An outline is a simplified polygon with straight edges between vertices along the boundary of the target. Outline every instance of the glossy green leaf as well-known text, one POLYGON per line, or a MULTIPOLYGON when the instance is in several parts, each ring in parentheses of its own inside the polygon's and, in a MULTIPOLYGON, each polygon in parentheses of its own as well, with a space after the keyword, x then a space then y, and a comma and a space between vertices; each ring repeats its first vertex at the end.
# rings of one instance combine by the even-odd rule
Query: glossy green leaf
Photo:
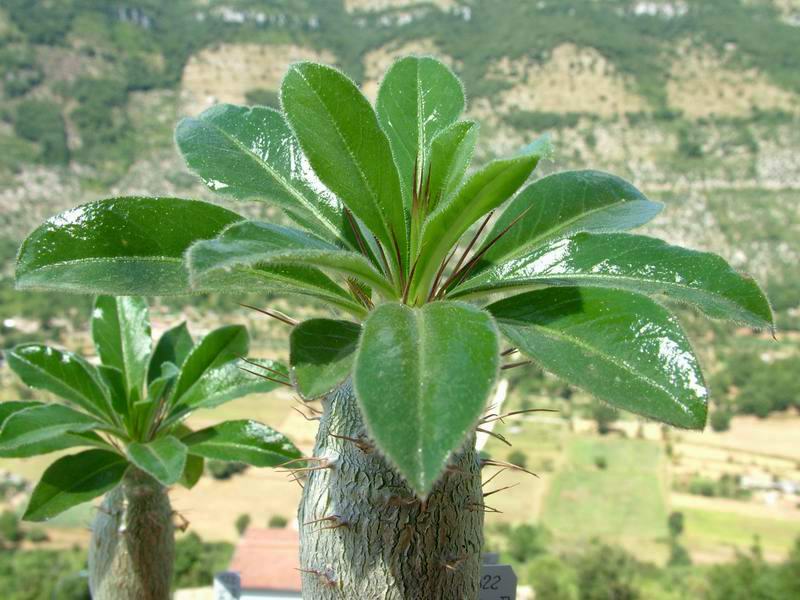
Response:
POLYGON ((769 302, 752 278, 738 274, 719 256, 670 245, 660 240, 643 236, 616 233, 604 234, 579 233, 572 236, 545 243, 526 255, 490 268, 453 291, 452 297, 483 291, 546 285, 611 287, 648 295, 662 294, 673 300, 694 305, 712 317, 733 319, 758 327, 771 326, 773 322, 769 302))
POLYGON ((162 484, 168 486, 178 482, 184 472, 187 456, 187 447, 176 438, 171 435, 145 443, 133 442, 127 446, 127 456, 132 463, 152 476, 162 484))
POLYGON ((499 354, 497 330, 489 314, 469 305, 453 302, 434 302, 417 309, 395 303, 379 305, 370 315, 365 324, 354 365, 354 385, 358 402, 372 438, 420 496, 426 496, 443 472, 451 452, 458 449, 482 413, 498 371, 499 354))
POLYGON ((299 393, 306 400, 317 398, 331 391, 343 382, 351 372, 361 328, 359 324, 347 321, 324 319, 310 319, 296 326, 292 331, 290 338, 290 360, 292 375, 299 393))
POLYGON ((406 257, 407 245, 406 216, 402 200, 400 183, 388 139, 379 124, 376 115, 368 101, 354 83, 338 70, 314 63, 303 62, 291 66, 282 82, 281 99, 285 113, 315 173, 378 238, 391 253, 395 237, 402 257, 406 257))
POLYGON ((267 426, 252 420, 235 420, 222 423, 193 433, 183 438, 182 442, 189 448, 189 453, 209 459, 240 462, 259 467, 274 467, 301 456, 300 451, 283 435, 267 426))
POLYGON ((80 453, 60 458, 47 468, 32 494, 23 519, 29 521, 45 521, 72 507, 94 499, 115 487, 121 480, 128 466, 127 460, 115 453, 98 449, 92 449, 80 453))
POLYGON ((124 418, 128 413, 128 397, 124 377, 122 373, 119 369, 101 364, 96 367, 110 394, 112 408, 114 412, 124 418))
POLYGON ((185 394, 200 381, 205 373, 224 364, 247 354, 249 346, 249 337, 246 329, 240 325, 232 325, 219 328, 211 332, 200 341, 185 360, 177 381, 173 397, 175 402, 182 401, 185 394))
POLYGON ((276 204, 302 226, 330 241, 342 241, 349 245, 351 236, 341 203, 316 177, 283 115, 272 108, 235 106, 228 104, 219 104, 208 109, 196 118, 184 118, 176 129, 176 141, 190 169, 197 173, 212 190, 243 200, 254 199, 276 204))
POLYGON ((172 410, 172 417, 185 415, 194 410, 212 408, 235 399, 252 394, 268 393, 281 385, 251 373, 262 373, 273 378, 278 377, 288 382, 289 378, 288 369, 283 365, 275 361, 258 359, 248 359, 249 363, 237 360, 207 371, 202 376, 182 397, 172 410))
MULTIPOLYGON (((298 230, 256 221, 246 221, 230 227, 217 239, 198 243, 190 249, 187 259, 193 279, 201 282, 211 273, 239 268, 252 268, 262 265, 292 264, 313 266, 332 270, 358 278, 391 297, 395 296, 393 288, 379 272, 375 270, 365 257, 357 253, 340 249, 315 237, 298 230)), ((335 294, 336 289, 326 290, 326 294, 335 294)), ((304 285, 306 281, 298 280, 296 285, 304 285)))
POLYGON ((192 489, 199 482, 204 472, 205 464, 205 460, 202 456, 187 455, 185 468, 178 483, 187 489, 192 489))
POLYGON ((21 247, 16 266, 16 284, 19 289, 48 289, 83 293, 121 295, 167 295, 192 293, 182 255, 193 242, 214 237, 228 225, 242 218, 232 212, 204 202, 164 198, 129 197, 103 200, 70 209, 50 219, 30 234, 21 247))
POLYGON ((144 382, 151 351, 151 331, 148 307, 143 297, 120 297, 98 296, 95 301, 91 322, 91 329, 95 347, 103 364, 118 369, 122 372, 127 390, 141 390, 144 382))
POLYGON ((45 390, 69 401, 100 418, 109 418, 112 411, 110 393, 97 369, 76 354, 37 344, 22 344, 5 353, 8 365, 26 385, 36 389, 45 390))
POLYGON ((563 287, 526 293, 499 301, 487 308, 495 317, 502 333, 524 353, 561 378, 582 388, 611 405, 680 427, 702 429, 706 418, 708 393, 698 361, 677 319, 665 309, 648 298, 625 291, 596 288, 573 288, 563 287))
POLYGON ((387 134, 404 189, 407 209, 410 210, 412 182, 416 163, 418 175, 428 172, 430 143, 437 133, 458 119, 465 107, 464 91, 460 81, 448 67, 434 58, 409 56, 396 61, 383 77, 376 100, 376 110, 379 122, 387 134))
POLYGON ((0 450, 0 458, 26 458, 43 455, 68 449, 78 447, 97 447, 110 450, 113 448, 95 433, 90 431, 80 433, 67 433, 49 437, 46 439, 29 444, 23 445, 8 449, 0 450))
POLYGON ((424 226, 417 270, 416 284, 412 287, 418 300, 424 300, 441 262, 464 234, 474 223, 509 199, 527 179, 537 165, 538 161, 550 151, 549 141, 543 138, 532 144, 522 153, 512 158, 493 161, 471 176, 452 199, 442 203, 427 219, 424 226))
POLYGON ((482 261, 474 268, 475 273, 513 257, 525 255, 547 240, 563 237, 579 231, 623 231, 635 228, 649 221, 660 212, 662 205, 649 200, 635 187, 619 177, 599 171, 585 170, 560 172, 535 181, 520 192, 508 206, 487 235, 486 240, 493 239, 516 219, 520 218, 484 255, 482 261))
MULTIPOLYGON (((63 434, 49 437, 43 440, 39 440, 27 445, 18 446, 0 451, 0 458, 24 458, 34 456, 78 446, 102 446, 106 445, 101 438, 92 432, 87 432, 80 434, 63 434)), ((12 415, 33 407, 45 405, 39 402, 18 401, 0 402, 0 430, 7 419, 12 415)))
POLYGON ((440 203, 448 200, 457 189, 463 180, 472 157, 478 137, 478 124, 473 121, 461 121, 453 124, 436 135, 431 143, 430 160, 430 209, 433 210, 440 203))
POLYGON ((147 380, 148 384, 162 375, 162 366, 166 361, 180 368, 194 346, 194 342, 185 322, 184 322, 164 332, 160 338, 150 358, 147 373, 147 380))
POLYGON ((59 404, 45 404, 39 406, 35 406, 12 414, 6 419, 0 432, 0 452, 34 444, 47 440, 52 437, 67 433, 78 433, 104 427, 103 423, 94 417, 59 404))

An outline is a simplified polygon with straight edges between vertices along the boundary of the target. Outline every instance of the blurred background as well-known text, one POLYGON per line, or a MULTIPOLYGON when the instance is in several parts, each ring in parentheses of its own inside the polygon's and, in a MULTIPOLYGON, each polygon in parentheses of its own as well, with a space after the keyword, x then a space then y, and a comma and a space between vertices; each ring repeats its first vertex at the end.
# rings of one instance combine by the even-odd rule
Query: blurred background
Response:
MULTIPOLYGON (((709 427, 702 434, 673 430, 610 409, 534 367, 511 370, 505 408, 556 408, 558 413, 507 420, 496 428, 514 447, 490 439, 484 451, 536 472, 541 478, 503 472, 488 487, 517 486, 486 498, 497 513, 487 515, 488 548, 513 565, 523 586, 532 586, 538 599, 800 598, 800 181, 800 0, 283 0, 0 0, 0 348, 24 341, 47 341, 92 355, 87 323, 91 298, 61 294, 19 293, 13 290, 14 255, 22 238, 45 218, 74 205, 113 195, 164 195, 225 202, 188 173, 173 145, 172 131, 180 116, 194 115, 216 102, 277 106, 277 90, 288 63, 313 59, 341 66, 374 99, 380 76, 395 57, 411 53, 436 54, 463 78, 469 97, 469 115, 482 123, 477 163, 513 150, 544 132, 551 132, 557 151, 537 172, 592 167, 624 176, 667 207, 645 232, 675 243, 717 252, 766 287, 779 323, 777 338, 725 323, 710 323, 686 308, 679 311, 706 369, 713 397, 709 427)), ((227 568, 240 536, 293 527, 300 488, 280 473, 212 462, 195 491, 174 490, 171 501, 189 525, 178 546, 177 583, 182 589, 209 586, 213 572, 227 568)), ((18 522, 32 485, 53 456, 22 460, 0 459, 0 587, 4 599, 86 599, 85 550, 93 507, 86 505, 40 527, 18 522)), ((286 359, 288 329, 238 305, 238 301, 276 308, 299 318, 325 310, 304 300, 206 297, 153 300, 155 333, 186 318, 196 336, 221 323, 246 323, 255 335, 255 357, 286 359)), ((310 449, 315 427, 297 413, 290 393, 276 392, 229 403, 207 419, 254 417, 274 426, 310 449)), ((0 361, 0 400, 41 397, 18 383, 0 361)), ((251 203, 234 206, 240 212, 265 216, 269 210, 251 203)))

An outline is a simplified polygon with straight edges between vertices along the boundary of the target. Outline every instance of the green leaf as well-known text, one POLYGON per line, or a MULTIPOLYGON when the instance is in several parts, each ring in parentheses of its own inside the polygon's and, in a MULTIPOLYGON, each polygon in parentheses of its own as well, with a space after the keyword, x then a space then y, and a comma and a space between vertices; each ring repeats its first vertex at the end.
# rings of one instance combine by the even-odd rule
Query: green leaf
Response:
POLYGON ((111 450, 113 448, 94 432, 89 431, 81 433, 67 433, 54 436, 29 444, 15 447, 10 449, 0 450, 0 458, 26 458, 43 455, 54 452, 76 447, 98 447, 111 450))
POLYGON ((115 414, 122 416, 123 420, 128 414, 128 395, 126 389, 124 377, 122 373, 119 369, 101 364, 96 367, 110 394, 112 408, 115 414))
POLYGON ((277 372, 287 382, 289 377, 287 368, 278 362, 258 359, 249 359, 249 364, 242 361, 235 361, 207 371, 201 377, 183 396, 172 412, 171 418, 176 415, 183 416, 194 410, 212 408, 246 395, 267 393, 277 388, 279 384, 243 370, 245 368, 254 372, 263 371, 266 376, 275 377, 277 372), (273 372, 265 369, 270 368, 273 372))
POLYGON ((115 487, 121 480, 128 466, 127 460, 115 453, 98 449, 92 449, 80 453, 60 458, 47 468, 32 494, 23 519, 29 521, 45 521, 72 507, 94 499, 115 487))
POLYGON ((197 173, 211 189, 242 200, 254 199, 276 204, 302 226, 329 241, 342 241, 350 246, 351 234, 340 200, 321 184, 312 170, 284 116, 278 111, 263 107, 248 107, 220 104, 208 109, 197 118, 183 118, 176 130, 176 141, 190 169, 197 173))
POLYGON ((187 455, 185 468, 178 483, 187 489, 192 489, 199 481, 203 474, 205 466, 205 460, 203 457, 191 455, 187 455))
POLYGON ((91 322, 92 335, 97 352, 103 364, 120 370, 123 375, 127 391, 141 390, 144 383, 151 350, 151 331, 148 307, 143 297, 120 297, 98 296, 95 301, 91 322))
POLYGON ((662 205, 649 200, 635 187, 622 179, 613 175, 597 171, 586 170, 556 173, 534 182, 521 191, 509 205, 486 236, 487 241, 493 239, 510 225, 515 219, 520 218, 484 255, 473 272, 478 273, 483 269, 512 257, 525 255, 547 240, 563 237, 579 231, 622 231, 635 228, 651 220, 660 212, 662 205))
POLYGON ((204 202, 164 198, 129 197, 103 200, 67 210, 45 222, 24 241, 19 253, 16 269, 16 284, 19 289, 46 289, 95 294, 126 295, 167 295, 192 293, 182 255, 193 242, 215 237, 224 227, 242 218, 230 211, 204 202))
MULTIPOLYGON (((246 221, 229 227, 219 238, 198 243, 190 249, 187 258, 193 280, 202 282, 208 274, 240 268, 252 268, 262 265, 292 264, 327 268, 362 280, 390 297, 396 296, 393 288, 381 274, 375 270, 365 257, 357 253, 343 250, 299 230, 256 221, 246 221)), ((349 295, 333 283, 334 287, 321 291, 326 295, 340 295, 348 299, 349 295)), ((305 279, 299 279, 294 283, 299 286, 307 285, 305 279)), ((315 285, 312 293, 320 293, 315 285)))
POLYGON ((174 484, 181 478, 186 464, 187 454, 187 447, 176 438, 171 435, 145 443, 133 442, 127 446, 127 455, 132 463, 152 476, 161 483, 166 486, 174 484))
POLYGON ((320 397, 331 391, 344 381, 351 372, 361 328, 359 324, 347 321, 324 319, 310 319, 296 326, 292 331, 290 338, 290 361, 293 377, 298 391, 303 398, 308 400, 320 397))
POLYGON ((418 177, 426 172, 429 165, 429 149, 434 136, 457 119, 465 108, 464 91, 460 81, 446 65, 431 57, 417 57, 409 56, 396 61, 386 73, 381 83, 376 102, 376 110, 379 122, 387 134, 404 189, 407 210, 410 210, 410 202, 415 163, 418 163, 418 177))
POLYGON ((281 101, 288 121, 292 127, 315 173, 376 236, 393 255, 395 238, 404 261, 407 253, 407 226, 399 179, 389 143, 370 104, 353 82, 340 72, 332 68, 314 63, 303 62, 291 66, 281 85, 281 101))
POLYGON ((464 443, 467 433, 474 427, 484 408, 498 371, 499 353, 497 330, 489 314, 469 305, 453 302, 434 302, 417 309, 395 303, 379 305, 370 315, 365 324, 354 365, 354 385, 358 402, 372 438, 420 497, 426 496, 443 472, 451 453, 464 443))
POLYGON ((150 358, 147 373, 147 385, 162 375, 162 366, 166 361, 180 368, 194 346, 194 342, 190 334, 186 322, 182 323, 166 331, 160 338, 150 358))
POLYGON ((602 234, 581 233, 543 244, 527 255, 490 268, 454 290, 452 297, 483 291, 488 292, 509 288, 546 285, 607 287, 627 290, 647 295, 662 294, 671 299, 696 306, 713 318, 729 318, 758 327, 772 326, 773 320, 769 302, 752 278, 738 274, 720 256, 669 245, 659 239, 627 234, 602 234))
POLYGON ((12 414, 6 419, 0 432, 0 452, 39 443, 53 437, 67 433, 78 433, 104 427, 96 418, 62 405, 56 404, 46 404, 29 408, 12 414))
POLYGON ((282 434, 263 424, 250 420, 235 420, 222 423, 193 433, 183 438, 182 442, 189 448, 189 453, 209 459, 240 462, 259 467, 274 467, 301 456, 300 451, 282 434))
POLYGON ((249 346, 249 337, 245 328, 240 325, 232 325, 219 328, 211 332, 200 341, 185 360, 178 379, 173 396, 173 402, 181 401, 184 394, 200 381, 205 373, 237 358, 247 354, 249 346))
POLYGON ((24 344, 4 353, 9 366, 25 384, 33 388, 45 390, 73 403, 101 419, 110 419, 112 410, 110 393, 97 369, 76 354, 37 344, 24 344))
MULTIPOLYGON (((0 451, 0 458, 25 458, 77 446, 106 445, 100 437, 91 432, 79 434, 65 434, 54 436, 26 445, 0 451)), ((45 405, 39 402, 10 401, 0 403, 0 430, 7 419, 14 414, 30 408, 45 405)))
POLYGON ((542 156, 549 152, 549 143, 544 139, 533 144, 522 154, 512 158, 493 161, 471 176, 452 199, 441 204, 426 220, 423 231, 417 271, 411 297, 424 301, 441 262, 464 234, 476 221, 508 200, 527 179, 542 156))
POLYGON ((696 357, 676 318, 665 309, 648 298, 625 291, 596 288, 550 288, 504 299, 486 308, 496 317, 501 332, 524 353, 561 378, 584 389, 598 398, 620 408, 680 427, 702 429, 706 419, 708 392, 696 357))
POLYGON ((430 160, 430 210, 434 210, 439 203, 449 200, 462 182, 472 157, 478 137, 478 124, 473 121, 461 121, 453 124, 436 135, 431 143, 430 160))
POLYGON ((39 406, 43 406, 43 403, 32 401, 9 401, 5 402, 0 402, 0 432, 6 420, 12 415, 32 407, 39 406))

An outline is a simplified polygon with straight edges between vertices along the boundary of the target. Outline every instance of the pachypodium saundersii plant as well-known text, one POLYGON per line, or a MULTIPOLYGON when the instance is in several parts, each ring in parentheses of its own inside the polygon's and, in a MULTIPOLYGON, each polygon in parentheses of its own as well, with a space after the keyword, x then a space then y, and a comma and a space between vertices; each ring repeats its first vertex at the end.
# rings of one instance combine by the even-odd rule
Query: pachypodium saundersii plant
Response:
MULTIPOLYGON (((0 457, 28 457, 78 447, 89 448, 58 459, 48 467, 33 491, 23 519, 45 521, 74 506, 106 494, 94 520, 89 551, 90 586, 94 600, 162 600, 170 597, 174 552, 174 521, 167 488, 178 483, 191 489, 202 475, 206 458, 247 463, 261 468, 299 459, 300 453, 285 437, 264 424, 249 420, 228 421, 193 432, 183 421, 196 410, 212 408, 242 395, 271 391, 278 384, 247 372, 238 358, 248 352, 249 338, 245 328, 236 324, 215 329, 195 344, 184 322, 165 332, 152 348, 148 308, 142 297, 97 297, 91 320, 91 331, 100 364, 95 366, 77 354, 41 344, 22 344, 4 353, 10 367, 26 385, 58 396, 63 402, 16 401, 0 403, 0 457)), ((244 359, 266 372, 287 376, 286 368, 277 363, 244 359)))
POLYGON ((694 306, 714 318, 728 318, 758 327, 772 327, 771 307, 754 281, 732 270, 721 258, 626 232, 651 220, 662 207, 616 176, 596 171, 561 172, 527 183, 549 146, 546 138, 472 171, 469 167, 478 132, 478 123, 462 118, 466 99, 460 82, 448 68, 431 57, 407 57, 395 63, 383 78, 374 109, 352 81, 334 68, 307 62, 291 66, 280 88, 282 110, 221 105, 179 123, 175 137, 189 167, 213 189, 237 200, 259 200, 281 208, 297 228, 256 221, 207 203, 165 198, 118 198, 91 203, 56 216, 33 233, 21 248, 16 279, 20 286, 118 294, 165 294, 225 290, 306 295, 338 310, 337 319, 313 319, 293 326, 290 342, 292 384, 305 399, 323 398, 323 413, 300 509, 303 586, 306 599, 477 598, 484 508, 480 461, 474 450, 474 435, 499 372, 516 350, 608 403, 679 427, 703 428, 708 394, 697 359, 678 321, 660 301, 669 299, 694 306))

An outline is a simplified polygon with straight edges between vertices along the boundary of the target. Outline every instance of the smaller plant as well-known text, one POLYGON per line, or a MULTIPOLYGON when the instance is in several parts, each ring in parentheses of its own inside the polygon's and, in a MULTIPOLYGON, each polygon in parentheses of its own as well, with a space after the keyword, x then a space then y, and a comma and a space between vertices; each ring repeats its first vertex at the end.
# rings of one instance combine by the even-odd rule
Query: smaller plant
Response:
POLYGON ((597 469, 602 470, 603 470, 607 469, 608 465, 607 459, 603 456, 596 456, 594 459, 594 463, 597 469))
MULTIPOLYGON (((28 457, 76 447, 89 448, 60 458, 48 467, 33 491, 23 519, 30 521, 45 521, 74 506, 106 495, 92 527, 93 538, 90 548, 90 584, 95 600, 169 597, 174 553, 173 515, 166 492, 167 487, 179 483, 191 489, 203 473, 204 459, 235 461, 259 467, 272 466, 301 457, 299 452, 285 437, 264 424, 248 420, 228 421, 194 432, 183 421, 197 409, 211 408, 246 394, 270 391, 277 384, 242 370, 237 360, 248 353, 249 339, 244 326, 234 325, 217 328, 195 344, 184 322, 166 332, 152 348, 148 307, 141 297, 97 297, 91 319, 91 332, 101 364, 95 366, 76 354, 40 344, 22 344, 5 353, 9 366, 28 386, 60 396, 64 402, 13 401, 0 403, 0 457, 28 457)), ((271 361, 247 361, 286 378, 286 368, 271 361)))
POLYGON ((288 519, 281 515, 274 515, 270 517, 268 523, 268 527, 272 529, 281 529, 285 528, 288 524, 288 519))

